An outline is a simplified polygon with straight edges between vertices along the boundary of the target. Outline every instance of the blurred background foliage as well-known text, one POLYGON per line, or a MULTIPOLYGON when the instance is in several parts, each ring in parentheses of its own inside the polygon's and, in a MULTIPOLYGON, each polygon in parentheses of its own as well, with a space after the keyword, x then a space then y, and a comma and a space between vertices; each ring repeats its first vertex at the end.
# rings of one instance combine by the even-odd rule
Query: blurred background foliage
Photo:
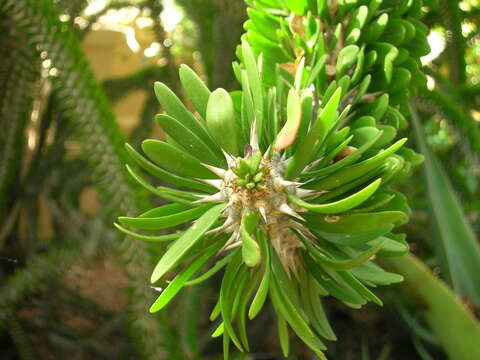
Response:
MULTIPOLYGON (((125 140, 137 146, 144 137, 163 137, 152 116, 161 111, 153 94, 153 81, 160 80, 180 93, 177 67, 184 62, 201 74, 211 88, 223 87, 231 91, 237 87, 231 66, 246 16, 243 0, 0 0, 0 358, 5 359, 221 359, 221 340, 209 338, 213 325, 207 321, 217 283, 189 288, 164 312, 152 315, 146 312, 156 292, 147 284, 153 261, 162 250, 123 237, 111 226, 115 215, 138 213, 153 201, 131 183, 122 165, 126 160, 122 144, 125 140)), ((432 52, 422 60, 428 77, 428 87, 419 90, 413 104, 419 116, 407 134, 426 157, 426 166, 398 187, 407 194, 414 213, 406 228, 413 251, 452 287, 476 316, 480 306, 480 266, 476 235, 480 229, 479 163, 480 147, 480 1, 440 0, 437 7, 424 7, 432 52)), ((386 305, 382 308, 370 304, 360 310, 351 310, 331 299, 325 302, 339 341, 329 344, 328 356, 332 359, 446 359, 438 340, 423 322, 419 306, 396 286, 378 290, 386 305)), ((255 353, 232 356, 237 359, 278 359, 282 357, 268 310, 250 328, 255 353)), ((312 355, 299 343, 290 359, 313 359, 312 355)))

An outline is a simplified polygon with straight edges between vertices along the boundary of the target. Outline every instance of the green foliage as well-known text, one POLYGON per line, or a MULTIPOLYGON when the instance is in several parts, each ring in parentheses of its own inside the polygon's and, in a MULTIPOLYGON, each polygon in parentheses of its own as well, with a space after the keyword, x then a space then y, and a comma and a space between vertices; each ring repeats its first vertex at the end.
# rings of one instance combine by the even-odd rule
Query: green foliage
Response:
MULTIPOLYGON (((337 9, 318 8, 319 4, 252 0, 243 40, 236 53, 241 61, 233 66, 243 91, 230 94, 221 88, 210 92, 187 67, 180 70, 181 81, 199 113, 197 119, 163 83, 155 83, 155 92, 166 113, 155 118, 168 135, 166 142, 147 140, 142 149, 158 166, 179 176, 188 189, 188 181, 200 180, 218 189, 216 194, 156 188, 131 171, 137 181, 153 193, 172 202, 169 209, 180 203, 194 208, 161 217, 118 218, 120 223, 141 229, 152 230, 178 224, 169 218, 190 219, 187 213, 200 218, 172 244, 154 269, 151 282, 156 282, 180 263, 192 261, 170 283, 150 309, 155 312, 164 307, 204 263, 220 249, 224 251, 240 246, 243 251, 235 252, 199 278, 205 280, 226 265, 214 318, 221 315, 223 321, 212 336, 222 335, 227 359, 230 339, 241 352, 249 349, 245 326, 245 310, 255 290, 257 294, 248 314, 253 318, 259 312, 268 294, 279 317, 279 332, 284 355, 288 354, 288 326, 321 358, 326 347, 319 337, 334 338, 325 319, 307 315, 320 304, 318 296, 332 295, 350 307, 359 308, 368 301, 381 302, 367 287, 399 281, 400 277, 391 276, 369 262, 373 257, 401 255, 409 249, 402 236, 392 233, 392 228, 405 222, 410 213, 404 196, 387 187, 394 179, 409 174, 412 156, 403 157, 399 151, 407 139, 392 142, 406 123, 404 116, 409 114, 407 99, 426 80, 420 69, 419 57, 429 52, 425 30, 416 19, 422 15, 416 1, 394 9, 380 2, 339 4, 337 9), (343 237, 358 237, 356 242, 331 241, 343 237), (312 294, 308 303, 301 302, 305 291, 312 294), (370 26, 369 36, 361 37, 364 26, 370 26), (214 208, 200 206, 205 203, 219 203, 214 208), (386 15, 379 23, 386 27, 377 26, 376 17, 386 15), (201 89, 200 97, 194 97, 196 87, 201 89), (303 107, 310 116, 303 117, 303 107)), ((135 153, 138 162, 148 161, 135 153)), ((148 240, 154 234, 140 236, 148 240)))
POLYGON ((422 1, 351 0, 338 2, 257 0, 241 1, 176 0, 185 12, 178 29, 167 34, 160 23, 163 1, 107 1, 105 8, 88 17, 83 12, 89 1, 5 1, 0 6, 0 41, 3 58, 0 67, 0 276, 5 285, 0 295, 1 356, 30 359, 40 354, 62 358, 74 351, 81 357, 198 359, 219 358, 222 342, 209 338, 223 336, 223 353, 229 353, 230 343, 252 354, 230 354, 231 359, 308 355, 290 337, 295 334, 321 358, 343 358, 362 351, 362 358, 440 358, 469 359, 477 353, 478 324, 466 306, 475 302, 478 224, 471 220, 479 216, 478 180, 475 175, 479 150, 478 107, 478 7, 474 2, 422 1), (94 79, 78 43, 109 10, 133 6, 150 19, 156 43, 173 40, 173 47, 161 46, 161 64, 102 83, 110 102, 119 103, 131 90, 147 90, 140 123, 132 131, 125 148, 102 89, 94 79), (123 214, 116 228, 130 237, 120 247, 122 262, 88 288, 101 297, 86 298, 76 279, 69 283, 72 270, 118 256, 119 234, 111 226, 112 216, 123 214), (122 267, 129 279, 129 305, 104 310, 102 296, 114 293, 122 267), (446 49, 423 69, 417 58, 428 52, 427 28, 436 29, 446 40, 446 49), (147 140, 160 107, 152 88, 155 80, 164 83, 159 99, 166 116, 159 119, 169 134, 166 141, 147 140), (405 146, 405 138, 423 132, 417 141, 426 157, 426 189, 420 176, 406 177, 423 159, 405 146), (78 195, 93 185, 100 192, 101 206, 93 217, 82 212, 78 195), (146 284, 152 253, 161 264, 163 290, 154 304, 155 291, 146 284), (410 254, 405 239, 395 228, 400 225, 412 244, 412 250, 453 286, 453 294, 410 254), (161 200, 149 212, 145 194, 130 182, 130 175, 161 200), (419 115, 414 132, 407 127, 408 101, 412 96, 419 115), (237 207, 224 183, 251 200, 237 207), (45 212, 51 216, 53 235, 43 236, 45 212), (209 329, 204 314, 208 306, 214 306, 211 319, 220 319, 209 329), (410 299, 401 296, 396 286, 378 287, 402 281, 410 299), (233 72, 230 65, 248 12, 233 72), (386 306, 357 309, 369 300, 386 306), (278 345, 264 335, 278 330, 278 345), (185 60, 202 75, 182 64, 178 79, 176 67, 185 60), (161 242, 172 242, 163 259, 161 242), (323 342, 337 339, 333 327, 339 336, 338 347, 323 342), (168 310, 149 315, 148 306, 155 311, 168 305, 168 310), (403 326, 393 314, 400 313, 407 326, 403 326), (428 90, 422 70, 431 77, 428 90), (275 193, 275 205, 264 194, 275 193), (123 169, 127 153, 132 164, 123 169), (273 193, 273 179, 280 183, 273 193), (152 187, 152 176, 160 181, 152 187), (414 212, 407 207, 405 193, 414 212), (146 157, 135 150, 141 147, 146 157))
POLYGON ((428 194, 434 225, 438 230, 439 241, 442 245, 437 246, 442 256, 443 268, 447 270, 449 279, 457 293, 467 296, 476 304, 480 304, 480 283, 478 277, 470 275, 480 273, 480 249, 478 242, 443 169, 425 141, 422 129, 419 122, 418 115, 414 114, 413 118, 414 130, 419 147, 425 157, 425 177, 427 184, 428 194))
POLYGON ((405 276, 408 289, 413 293, 413 297, 419 306, 429 324, 435 332, 448 354, 449 358, 463 360, 474 359, 480 356, 480 347, 478 343, 478 338, 480 335, 480 327, 477 321, 460 301, 457 296, 448 289, 445 284, 432 277, 427 267, 419 261, 413 256, 408 254, 401 257, 395 258, 383 259, 382 262, 387 268, 400 273, 405 276))

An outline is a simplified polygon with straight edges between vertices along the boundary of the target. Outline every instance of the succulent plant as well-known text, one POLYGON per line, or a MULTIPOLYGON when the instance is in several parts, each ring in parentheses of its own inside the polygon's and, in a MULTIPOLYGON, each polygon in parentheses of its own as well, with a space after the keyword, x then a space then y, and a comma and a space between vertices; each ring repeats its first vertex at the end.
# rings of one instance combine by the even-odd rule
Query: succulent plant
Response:
POLYGON ((133 163, 172 186, 151 186, 135 167, 127 166, 137 183, 169 203, 134 217, 120 217, 116 228, 133 237, 152 242, 172 241, 153 271, 151 282, 166 282, 165 277, 173 269, 179 269, 151 307, 150 312, 160 311, 184 287, 200 283, 225 268, 217 303, 210 317, 212 321, 220 317, 219 325, 213 336, 223 335, 225 358, 231 340, 240 351, 249 351, 245 317, 255 319, 269 297, 276 312, 280 342, 284 355, 289 353, 289 327, 322 359, 326 348, 321 339, 336 340, 322 308, 321 297, 331 295, 351 307, 359 308, 369 300, 381 305, 381 301, 369 288, 401 281, 403 277, 385 271, 373 262, 375 256, 393 256, 409 251, 404 236, 393 232, 395 227, 407 221, 410 212, 404 196, 390 187, 392 182, 409 173, 410 168, 422 159, 411 150, 403 148, 406 138, 395 140, 399 131, 407 126, 408 96, 426 79, 419 69, 419 57, 427 52, 426 28, 418 19, 421 15, 422 0, 398 1, 310 1, 250 0, 245 34, 237 53, 240 62, 233 65, 242 90, 229 92, 221 88, 211 92, 194 72, 184 64, 180 69, 180 80, 195 111, 195 115, 162 83, 155 83, 155 93, 165 113, 155 118, 167 135, 166 141, 147 140, 141 145, 147 159, 127 144, 133 163), (190 223, 188 230, 159 235, 152 232, 190 223), (125 227, 148 231, 139 234, 125 227))

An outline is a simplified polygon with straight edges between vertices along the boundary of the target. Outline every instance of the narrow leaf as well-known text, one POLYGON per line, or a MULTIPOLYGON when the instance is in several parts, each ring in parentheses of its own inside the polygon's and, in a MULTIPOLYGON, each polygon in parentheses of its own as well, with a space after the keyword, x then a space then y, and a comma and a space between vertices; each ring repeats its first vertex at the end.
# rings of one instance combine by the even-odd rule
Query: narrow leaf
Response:
POLYGON ((125 234, 129 236, 133 237, 137 239, 149 242, 164 242, 178 239, 180 237, 183 232, 179 232, 171 234, 161 235, 148 235, 136 233, 127 229, 123 228, 123 227, 116 223, 114 223, 114 226, 119 230, 125 234))
POLYGON ((298 132, 302 117, 302 112, 300 98, 297 92, 292 88, 289 92, 287 100, 287 120, 284 126, 279 133, 275 141, 274 146, 274 150, 282 150, 292 145, 296 138, 298 132))
POLYGON ((169 284, 166 288, 152 305, 149 310, 151 313, 156 312, 160 310, 167 305, 176 294, 180 291, 187 281, 196 271, 200 269, 203 264, 211 257, 223 246, 223 242, 216 242, 204 251, 205 252, 196 259, 176 276, 169 284))
POLYGON ((239 141, 241 136, 236 122, 234 106, 231 96, 226 90, 219 88, 214 91, 209 98, 206 113, 206 123, 208 130, 220 147, 230 154, 237 156, 240 154, 240 145, 239 141))
POLYGON ((179 122, 185 127, 198 136, 209 147, 213 150, 219 151, 218 146, 213 141, 204 127, 188 110, 178 97, 164 84, 157 81, 154 85, 154 89, 156 96, 166 113, 179 122))
POLYGON ((341 233, 358 233, 372 231, 379 228, 404 221, 407 217, 403 212, 395 211, 386 211, 384 212, 379 212, 331 216, 304 214, 301 215, 307 220, 307 224, 314 229, 326 232, 341 233))
POLYGON ((335 118, 336 113, 341 97, 341 88, 338 88, 323 109, 319 117, 315 122, 310 130, 290 161, 286 171, 285 176, 288 180, 297 177, 300 173, 310 161, 312 157, 325 138, 335 118))
POLYGON ((480 305, 480 259, 480 246, 456 196, 445 171, 428 145, 425 139, 419 118, 414 109, 412 109, 412 118, 416 140, 421 152, 425 157, 424 165, 426 188, 431 207, 432 219, 437 230, 441 241, 435 241, 434 244, 446 260, 442 265, 449 276, 455 290, 462 294, 470 297, 475 304, 480 305))
POLYGON ((210 179, 217 178, 219 177, 203 166, 197 158, 165 142, 156 140, 145 140, 142 144, 142 149, 149 158, 162 167, 179 175, 194 178, 210 179))
POLYGON ((141 167, 146 171, 152 175, 160 179, 175 185, 208 192, 216 192, 217 190, 212 186, 178 176, 158 167, 138 153, 133 147, 128 144, 125 144, 126 149, 131 158, 141 167))
POLYGON ((139 229, 146 230, 158 230, 176 226, 192 220, 197 218, 208 210, 212 205, 207 205, 187 210, 174 214, 158 217, 119 217, 118 220, 121 224, 139 229))
POLYGON ((167 250, 156 266, 151 277, 151 282, 153 283, 157 281, 176 264, 176 263, 208 230, 219 217, 224 208, 225 204, 220 204, 210 209, 205 213, 167 250))
POLYGON ((192 103, 195 108, 203 119, 207 118, 206 117, 207 102, 211 93, 209 89, 195 72, 191 68, 184 64, 181 64, 179 72, 180 80, 185 91, 188 97, 192 103))
POLYGON ((297 205, 310 211, 318 213, 327 214, 332 214, 341 213, 349 210, 361 204, 365 201, 377 190, 381 183, 381 179, 378 179, 373 182, 364 188, 357 192, 343 199, 334 202, 323 204, 311 204, 298 198, 293 195, 289 193, 287 195, 290 200, 297 205))
MULTIPOLYGON (((167 115, 162 114, 155 117, 156 121, 164 131, 183 147, 186 151, 200 160, 208 164, 219 167, 225 167, 226 163, 223 155, 221 155, 220 150, 215 151, 213 147, 204 142, 205 141, 198 136, 198 133, 194 132, 176 119, 167 115)), ((215 147, 219 148, 216 144, 215 147)))

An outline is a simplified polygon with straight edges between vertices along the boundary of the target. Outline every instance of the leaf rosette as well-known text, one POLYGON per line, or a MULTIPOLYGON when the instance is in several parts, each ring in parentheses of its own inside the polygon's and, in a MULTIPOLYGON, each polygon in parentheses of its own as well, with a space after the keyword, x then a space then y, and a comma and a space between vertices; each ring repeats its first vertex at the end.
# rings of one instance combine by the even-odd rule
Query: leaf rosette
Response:
POLYGON ((224 269, 217 305, 210 316, 211 321, 221 318, 213 336, 223 336, 226 358, 231 340, 240 351, 249 351, 246 320, 255 318, 269 297, 277 315, 280 344, 286 357, 289 351, 289 328, 321 358, 325 358, 323 339, 336 340, 322 307, 321 297, 331 295, 352 308, 359 308, 369 301, 382 304, 371 288, 401 281, 403 277, 385 271, 373 262, 376 256, 396 256, 409 250, 404 236, 394 232, 394 228, 406 222, 410 213, 405 197, 389 187, 393 181, 407 174, 419 160, 415 152, 403 148, 406 138, 398 138, 397 132, 406 126, 406 98, 425 77, 418 69, 419 57, 425 53, 425 30, 417 19, 421 14, 421 1, 397 2, 398 6, 391 7, 378 0, 339 3, 336 8, 328 8, 323 1, 301 1, 251 0, 246 31, 237 53, 240 62, 233 65, 242 91, 210 90, 190 68, 183 64, 180 70, 180 80, 196 113, 190 112, 177 96, 162 83, 155 83, 155 92, 164 112, 155 119, 167 135, 166 141, 146 140, 141 144, 145 157, 127 144, 127 149, 136 167, 127 168, 138 183, 168 203, 135 217, 120 217, 116 226, 127 235, 151 242, 172 242, 152 272, 152 282, 163 282, 172 269, 179 269, 149 310, 155 312, 163 309, 183 287, 198 284, 224 269), (145 181, 138 167, 172 186, 154 186, 145 181), (175 227, 188 223, 186 230, 159 235, 156 231, 175 227))

